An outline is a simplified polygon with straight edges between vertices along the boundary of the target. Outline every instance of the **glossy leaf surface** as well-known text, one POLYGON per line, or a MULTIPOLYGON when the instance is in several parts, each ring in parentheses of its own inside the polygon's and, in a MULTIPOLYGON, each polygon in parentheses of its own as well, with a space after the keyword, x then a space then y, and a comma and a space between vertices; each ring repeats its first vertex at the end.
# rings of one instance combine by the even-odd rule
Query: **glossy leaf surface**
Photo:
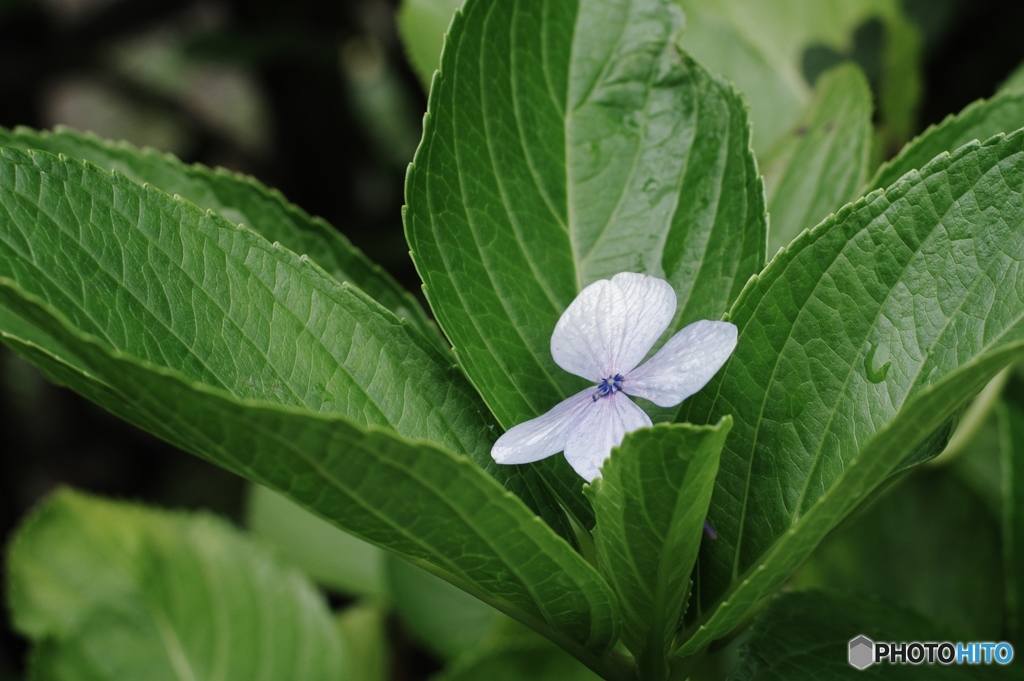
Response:
POLYGON ((505 429, 542 413, 584 385, 553 363, 548 345, 558 317, 585 284, 624 271, 638 271, 668 279, 680 300, 672 331, 697 318, 719 318, 764 259, 765 227, 762 187, 749 146, 749 128, 744 103, 734 91, 677 50, 673 41, 680 24, 679 12, 659 0, 552 2, 482 0, 468 3, 453 23, 440 71, 433 85, 423 139, 407 180, 406 232, 429 302, 470 378, 505 429))
MULTIPOLYGON (((70 159, 4 150, 0 168, 0 303, 30 327, 5 329, 3 340, 57 380, 171 442, 282 493, 350 532, 420 562, 482 598, 572 646, 601 651, 614 641, 617 611, 610 590, 593 569, 520 502, 461 454, 496 468, 488 455, 493 429, 460 376, 422 336, 355 289, 338 283, 311 263, 186 202, 70 159), (60 345, 54 351, 17 334, 34 329, 60 345), (61 347, 75 353, 65 361, 61 347)), ((517 468, 497 471, 515 477, 517 468)))
POLYGON ((381 268, 370 261, 333 227, 320 218, 312 217, 296 206, 286 201, 280 193, 264 186, 254 178, 219 168, 214 170, 198 164, 188 166, 169 154, 163 154, 152 149, 138 149, 125 142, 113 142, 66 128, 58 128, 53 131, 37 131, 22 127, 12 130, 0 127, 0 147, 10 147, 24 150, 37 149, 86 161, 108 170, 115 170, 140 184, 148 183, 172 195, 179 195, 203 209, 213 210, 234 223, 246 225, 271 242, 278 242, 298 254, 307 255, 339 281, 351 283, 400 317, 408 319, 444 351, 448 347, 417 301, 381 268))
POLYGON ((690 594, 690 574, 704 535, 704 525, 718 467, 719 456, 732 422, 727 417, 716 425, 699 427, 686 424, 664 424, 630 433, 601 469, 603 475, 586 490, 595 508, 597 519, 594 537, 602 573, 618 594, 623 616, 623 642, 649 671, 649 678, 656 678, 662 670, 690 594))
POLYGON ((1024 292, 1017 268, 1024 255, 1024 132, 983 145, 971 145, 846 208, 781 253, 743 293, 730 315, 740 332, 737 350, 721 373, 691 403, 687 419, 698 424, 732 413, 736 423, 725 447, 709 515, 720 537, 702 550, 696 602, 682 652, 693 652, 736 625, 760 598, 781 584, 829 531, 892 473, 938 453, 947 440, 953 414, 1024 348, 1024 292))

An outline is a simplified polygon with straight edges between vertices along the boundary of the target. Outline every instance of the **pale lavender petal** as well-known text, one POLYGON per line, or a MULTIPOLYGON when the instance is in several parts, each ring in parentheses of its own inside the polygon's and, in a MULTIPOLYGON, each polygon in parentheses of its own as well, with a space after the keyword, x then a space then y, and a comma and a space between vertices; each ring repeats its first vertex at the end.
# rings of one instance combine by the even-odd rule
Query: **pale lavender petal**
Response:
POLYGON ((677 333, 649 360, 625 376, 621 389, 630 395, 645 398, 662 407, 675 406, 701 389, 721 368, 735 349, 737 338, 737 327, 729 322, 703 320, 692 323, 677 333))
POLYGON ((620 391, 594 401, 594 409, 585 410, 583 417, 569 435, 564 450, 566 459, 579 475, 589 481, 600 476, 600 467, 611 453, 612 448, 620 444, 627 433, 653 424, 648 415, 620 391))
POLYGON ((564 400, 543 415, 516 425, 501 436, 492 447, 491 457, 499 464, 519 464, 533 462, 563 451, 568 437, 573 428, 582 420, 587 410, 596 408, 593 396, 596 390, 593 386, 564 400))
POLYGON ((610 280, 599 280, 584 288, 561 316, 552 335, 551 350, 555 362, 565 370, 596 382, 616 374, 625 375, 639 363, 669 325, 676 309, 676 296, 670 285, 662 279, 635 273, 619 273, 610 280))

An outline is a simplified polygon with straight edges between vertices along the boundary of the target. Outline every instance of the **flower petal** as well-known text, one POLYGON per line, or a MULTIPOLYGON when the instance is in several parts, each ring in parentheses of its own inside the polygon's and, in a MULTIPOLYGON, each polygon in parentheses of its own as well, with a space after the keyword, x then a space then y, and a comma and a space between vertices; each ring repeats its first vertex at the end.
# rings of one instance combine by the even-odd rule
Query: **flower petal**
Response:
POLYGON ((676 308, 676 296, 669 283, 655 277, 633 273, 618 273, 610 280, 599 280, 584 288, 565 311, 557 323, 551 339, 551 352, 556 363, 565 370, 595 382, 618 373, 625 375, 641 361, 670 323, 676 308))
POLYGON ((647 414, 619 391, 594 401, 594 409, 585 410, 583 417, 569 435, 564 450, 566 459, 578 474, 586 480, 591 481, 600 476, 600 467, 611 453, 612 448, 620 444, 627 433, 653 424, 647 414))
POLYGON ((593 396, 596 391, 595 387, 590 387, 564 400, 543 415, 516 425, 499 437, 492 447, 491 457, 499 464, 519 464, 533 462, 563 451, 569 434, 578 423, 582 420, 587 409, 595 407, 593 396))
POLYGON ((701 320, 688 325, 677 333, 648 361, 628 374, 623 381, 622 390, 630 395, 645 398, 662 407, 675 406, 701 389, 720 369, 735 349, 737 338, 737 326, 728 322, 701 320))

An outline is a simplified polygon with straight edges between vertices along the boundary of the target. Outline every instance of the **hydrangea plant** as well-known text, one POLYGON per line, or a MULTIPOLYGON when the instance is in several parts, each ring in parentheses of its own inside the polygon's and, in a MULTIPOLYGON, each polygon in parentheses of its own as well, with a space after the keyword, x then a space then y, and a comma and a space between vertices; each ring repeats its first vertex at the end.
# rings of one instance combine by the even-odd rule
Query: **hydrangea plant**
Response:
MULTIPOLYGON (((662 681, 709 673, 701 664, 752 621, 736 678, 790 678, 846 670, 845 641, 883 623, 911 638, 928 639, 933 624, 886 605, 823 594, 773 598, 829 534, 898 476, 942 453, 967 403, 1024 351, 1024 130, 1024 100, 1012 89, 925 133, 875 172, 872 160, 871 92, 857 67, 843 64, 809 87, 773 99, 715 49, 715 25, 711 3, 682 1, 687 16, 668 0, 468 0, 451 24, 406 186, 405 231, 430 311, 330 227, 251 179, 73 132, 0 131, 0 339, 47 375, 142 429, 289 498, 333 525, 447 581, 558 646, 539 649, 562 679, 589 671, 608 681, 662 681), (749 84, 752 110, 730 80, 749 84), (687 49, 727 75, 709 72, 687 49), (752 135, 760 111, 770 123, 752 135)), ((65 492, 29 519, 11 550, 11 609, 18 628, 39 642, 33 664, 40 678, 159 678, 353 678, 324 606, 300 578, 209 518, 170 517, 65 492), (109 577, 85 581, 78 563, 109 577)), ((914 87, 900 67, 909 41, 889 56, 879 139, 900 139, 914 87)), ((500 647, 449 672, 454 679, 518 673, 519 658, 500 647)), ((906 27, 884 2, 827 2, 837 23, 880 13, 900 36, 906 27)), ((760 65, 784 82, 792 61, 780 54, 760 65)))

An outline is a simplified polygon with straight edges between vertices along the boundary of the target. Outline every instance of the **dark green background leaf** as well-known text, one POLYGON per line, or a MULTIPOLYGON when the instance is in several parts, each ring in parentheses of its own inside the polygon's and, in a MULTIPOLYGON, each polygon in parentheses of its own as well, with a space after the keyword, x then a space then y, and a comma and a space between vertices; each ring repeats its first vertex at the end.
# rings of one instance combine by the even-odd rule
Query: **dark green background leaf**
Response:
POLYGON ((509 626, 511 622, 506 616, 486 604, 412 564, 393 556, 384 559, 384 572, 390 600, 403 623, 413 636, 431 650, 446 659, 455 659, 478 648, 495 635, 500 628, 509 626))
POLYGON ((921 39, 916 26, 906 17, 898 0, 684 0, 677 0, 687 13, 687 27, 679 43, 709 69, 732 81, 751 103, 755 148, 759 156, 767 153, 793 127, 813 96, 805 74, 807 52, 813 48, 829 50, 838 60, 854 56, 857 29, 878 21, 882 36, 877 51, 881 117, 889 138, 899 143, 911 135, 921 88, 920 57, 921 39))
POLYGON ((311 513, 286 497, 268 488, 258 485, 251 485, 246 512, 246 521, 250 531, 264 542, 269 544, 318 583, 343 593, 384 599, 386 591, 383 569, 385 552, 339 529, 325 520, 311 513))
POLYGON ((464 0, 402 0, 397 19, 397 26, 409 60, 424 85, 429 88, 433 74, 439 65, 444 35, 448 28, 455 10, 462 6, 464 0))
POLYGON ((804 229, 809 229, 856 197, 867 176, 873 136, 871 91, 859 68, 849 64, 838 67, 822 76, 817 83, 814 98, 794 128, 778 142, 762 163, 770 215, 769 256, 788 244, 804 229))
POLYGON ((1004 401, 997 410, 1000 436, 1000 467, 1002 487, 1002 508, 1003 566, 1005 573, 1005 602, 1009 638, 1018 649, 1024 644, 1024 380, 1015 375, 1007 385, 1004 401))
POLYGON ((796 679, 814 679, 818 681, 835 681, 859 679, 895 679, 911 681, 958 681, 1017 678, 1016 669, 997 665, 891 665, 880 663, 859 671, 848 663, 848 641, 862 634, 875 641, 897 642, 922 641, 964 641, 957 630, 936 623, 912 611, 899 608, 884 601, 861 597, 812 591, 785 594, 774 599, 754 623, 749 640, 741 646, 739 668, 729 677, 729 681, 790 681, 796 679))
POLYGON ((790 585, 794 588, 830 588, 880 598, 892 604, 907 607, 970 636, 972 640, 1001 641, 1004 617, 1004 590, 998 524, 983 501, 947 468, 920 470, 900 482, 849 523, 836 531, 815 553, 790 585))
POLYGON ((61 490, 31 516, 17 534, 8 555, 9 602, 16 627, 40 646, 33 656, 33 679, 48 680, 146 679, 151 681, 217 678, 249 681, 256 678, 348 679, 346 654, 322 596, 296 569, 286 567, 223 522, 210 516, 170 513, 92 498, 75 492, 61 490))
POLYGON ((546 646, 528 645, 523 646, 503 648, 485 653, 459 663, 437 677, 435 681, 478 681, 482 679, 489 681, 598 681, 599 677, 557 648, 546 646))

